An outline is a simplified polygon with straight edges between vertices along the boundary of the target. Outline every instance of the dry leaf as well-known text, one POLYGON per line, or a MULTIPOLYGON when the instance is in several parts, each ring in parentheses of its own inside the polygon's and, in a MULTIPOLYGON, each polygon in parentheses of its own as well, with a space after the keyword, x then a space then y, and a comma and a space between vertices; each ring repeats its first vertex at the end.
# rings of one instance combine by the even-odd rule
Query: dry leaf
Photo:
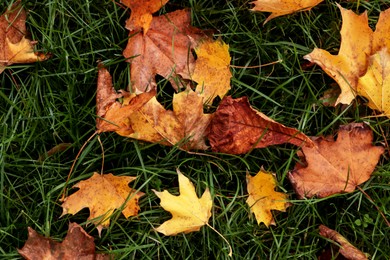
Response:
POLYGON ((49 57, 39 53, 34 53, 33 46, 35 43, 25 38, 27 32, 25 23, 26 21, 26 12, 20 4, 20 1, 16 1, 11 7, 10 6, 4 14, 0 16, 0 73, 4 71, 5 67, 15 63, 30 63, 47 59, 49 57))
POLYGON ((195 191, 195 188, 188 178, 183 175, 179 170, 177 170, 179 181, 179 189, 180 195, 176 196, 171 194, 167 191, 160 192, 153 190, 156 195, 161 200, 160 204, 164 209, 172 214, 172 218, 170 220, 166 221, 155 230, 168 236, 171 235, 175 235, 182 232, 187 233, 195 231, 199 231, 201 227, 207 224, 210 217, 211 217, 212 199, 208 187, 205 191, 200 199, 198 197, 195 191))
POLYGON ((386 10, 381 12, 380 11, 378 22, 377 22, 375 31, 373 35, 373 44, 371 54, 377 53, 380 50, 386 47, 389 52, 390 48, 390 33, 389 35, 390 27, 390 8, 386 10))
POLYGON ((365 75, 359 78, 357 89, 358 95, 364 96, 368 101, 368 106, 372 109, 378 110, 388 117, 390 117, 390 54, 385 47, 369 58, 369 65, 367 71, 365 75))
POLYGON ((366 125, 362 123, 353 123, 341 127, 338 134, 337 141, 329 140, 323 138, 319 138, 314 141, 316 145, 313 147, 302 147, 302 151, 304 155, 304 159, 307 163, 307 167, 303 167, 298 163, 293 171, 289 173, 289 178, 295 189, 299 197, 312 197, 316 195, 319 197, 326 197, 334 194, 354 191, 356 187, 369 179, 377 164, 380 156, 384 151, 384 147, 372 145, 373 137, 372 130, 366 125))
POLYGON ((232 76, 229 65, 231 58, 229 54, 229 46, 221 40, 212 41, 210 40, 205 40, 196 47, 195 50, 197 57, 193 74, 192 75, 192 80, 198 83, 196 90, 197 93, 204 97, 205 103, 211 103, 217 95, 222 99, 230 89, 230 80, 232 76))
POLYGON ((355 247, 345 238, 339 233, 329 228, 324 225, 320 225, 319 228, 319 234, 324 237, 332 240, 340 244, 340 248, 339 252, 347 259, 352 260, 366 260, 368 259, 366 255, 355 247))
POLYGON ((257 0, 249 3, 256 5, 250 10, 254 11, 267 12, 273 13, 265 20, 263 24, 265 24, 272 19, 281 16, 289 14, 300 11, 307 11, 322 2, 324 0, 257 0))
POLYGON ((115 176, 111 174, 102 174, 94 173, 92 177, 73 186, 80 189, 73 194, 65 198, 62 205, 63 209, 62 216, 66 214, 75 214, 82 209, 88 207, 90 210, 90 215, 88 219, 97 226, 97 229, 100 235, 102 229, 109 226, 111 216, 115 209, 123 207, 122 212, 126 218, 137 215, 140 209, 138 203, 139 198, 145 194, 130 188, 129 188, 128 184, 137 178, 136 177, 124 176, 115 176))
POLYGON ((108 255, 95 253, 95 247, 94 238, 88 235, 83 229, 83 228, 76 223, 69 223, 68 233, 62 243, 57 242, 38 234, 36 231, 29 227, 28 228, 28 239, 22 249, 18 249, 19 254, 26 259, 34 260, 43 259, 47 260, 70 259, 97 260, 110 259, 108 255))
POLYGON ((175 79, 177 75, 189 80, 192 69, 188 66, 192 66, 195 60, 191 52, 195 45, 204 35, 201 30, 191 26, 191 19, 189 10, 179 10, 162 16, 154 17, 146 34, 142 34, 138 33, 134 35, 134 32, 130 32, 131 34, 126 48, 123 53, 130 63, 131 71, 130 70, 132 92, 137 94, 156 90, 155 74, 158 74, 171 81, 172 85, 178 89, 175 79))
POLYGON ((333 55, 324 50, 316 48, 309 54, 303 57, 306 59, 317 64, 331 77, 338 83, 341 89, 341 93, 336 102, 335 105, 340 103, 344 104, 348 104, 356 97, 356 86, 358 78, 365 73, 367 66, 367 56, 371 53, 372 39, 373 32, 368 25, 367 11, 360 15, 357 15, 350 10, 346 10, 337 4, 341 12, 343 21, 341 31, 341 45, 338 55, 333 55))
POLYGON ((129 30, 134 30, 143 29, 144 34, 146 34, 149 28, 152 21, 152 14, 156 12, 170 0, 145 0, 141 1, 137 0, 120 0, 123 4, 131 9, 131 14, 130 18, 126 22, 126 28, 129 30))
POLYGON ((284 212, 289 205, 286 201, 288 197, 286 194, 278 192, 274 190, 277 184, 275 178, 272 174, 266 172, 262 169, 253 177, 247 174, 246 178, 247 182, 247 188, 249 196, 246 202, 249 206, 252 213, 254 213, 258 224, 263 223, 268 227, 270 225, 276 225, 272 215, 271 210, 278 210, 284 212))
POLYGON ((257 111, 250 106, 247 97, 235 99, 229 97, 225 97, 220 104, 210 124, 210 132, 208 136, 212 149, 217 152, 233 154, 243 154, 248 152, 254 148, 263 148, 268 146, 286 143, 290 143, 299 146, 305 145, 311 147, 312 141, 307 136, 295 129, 287 127, 269 118, 261 112, 257 111))

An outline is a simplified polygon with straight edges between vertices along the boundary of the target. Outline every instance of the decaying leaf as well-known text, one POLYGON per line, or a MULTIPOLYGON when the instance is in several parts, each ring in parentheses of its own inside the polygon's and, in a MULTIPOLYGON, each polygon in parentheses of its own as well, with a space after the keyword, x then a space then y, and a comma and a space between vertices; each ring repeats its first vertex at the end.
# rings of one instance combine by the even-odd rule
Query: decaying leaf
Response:
POLYGON ((272 19, 281 16, 289 14, 300 11, 307 11, 322 2, 324 0, 257 0, 249 3, 256 5, 250 10, 254 11, 267 12, 273 13, 267 18, 263 24, 265 24, 272 19))
POLYGON ((142 28, 145 35, 149 28, 152 21, 152 14, 156 12, 170 0, 145 0, 141 1, 137 0, 120 0, 123 4, 131 9, 131 14, 130 18, 126 22, 126 28, 129 30, 137 30, 142 28))
POLYGON ((358 78, 365 73, 367 66, 367 57, 371 52, 372 36, 373 32, 368 25, 367 11, 360 15, 356 15, 353 11, 345 9, 338 5, 342 15, 341 42, 339 53, 337 55, 333 55, 324 50, 316 48, 309 54, 303 57, 306 59, 317 64, 331 77, 337 82, 341 89, 341 93, 336 102, 335 105, 340 103, 344 104, 348 104, 356 97, 356 86, 358 78))
POLYGON ((210 40, 205 40, 196 47, 195 50, 197 57, 193 74, 192 75, 192 79, 198 83, 196 90, 197 93, 204 97, 205 103, 211 103, 216 96, 223 98, 230 88, 230 80, 232 76, 229 66, 231 58, 229 52, 229 46, 221 40, 214 41, 210 40))
POLYGON ((61 216, 68 214, 75 214, 82 209, 88 207, 90 210, 90 215, 88 219, 97 226, 97 229, 100 235, 103 228, 108 227, 110 222, 110 218, 115 209, 123 208, 122 213, 126 218, 137 215, 140 209, 138 203, 139 198, 145 194, 141 192, 131 189, 127 184, 136 179, 136 177, 124 176, 115 176, 111 174, 102 174, 94 173, 92 177, 73 186, 80 189, 73 194, 65 198, 62 205, 63 209, 63 212, 61 216))
POLYGON ((270 173, 265 172, 264 170, 260 170, 257 175, 253 177, 247 174, 246 178, 247 182, 248 198, 246 202, 249 206, 252 213, 254 213, 258 224, 263 223, 268 227, 270 225, 276 225, 272 215, 271 210, 278 210, 284 212, 289 205, 286 201, 288 197, 285 193, 277 192, 274 190, 277 184, 274 176, 270 173))
POLYGON ((312 146, 313 144, 310 138, 296 129, 289 128, 269 118, 261 112, 257 111, 251 107, 246 96, 235 100, 229 96, 223 99, 214 115, 210 125, 210 131, 208 136, 212 149, 217 152, 233 154, 243 154, 248 152, 254 148, 263 148, 268 146, 286 143, 290 143, 299 146, 312 146))
POLYGON ((195 60, 190 51, 202 37, 205 37, 201 30, 191 26, 191 19, 189 10, 178 10, 152 19, 149 30, 145 34, 130 32, 130 37, 126 48, 123 53, 130 63, 131 87, 133 92, 137 94, 156 90, 155 75, 157 74, 169 79, 174 87, 179 88, 175 78, 179 75, 183 78, 187 79, 191 78, 190 72, 193 70, 188 66, 192 66, 195 60))
POLYGON ((211 217, 212 199, 208 187, 205 191, 200 199, 198 197, 195 191, 195 188, 188 178, 183 175, 179 170, 177 170, 179 181, 179 189, 180 195, 176 196, 171 194, 167 191, 160 192, 153 190, 156 195, 161 200, 160 204, 164 209, 172 214, 172 218, 156 228, 156 231, 160 232, 167 236, 171 235, 175 235, 182 232, 187 233, 195 231, 199 231, 201 227, 207 224, 210 217, 211 217))
POLYGON ((387 48, 385 48, 372 55, 369 59, 369 65, 367 71, 365 75, 359 78, 358 82, 357 89, 358 94, 367 98, 368 102, 368 106, 372 109, 377 110, 381 112, 388 117, 390 117, 390 54, 387 50, 387 48))
POLYGON ((319 228, 319 234, 324 237, 332 240, 340 244, 340 248, 339 252, 347 259, 352 260, 366 260, 368 259, 366 255, 355 247, 344 237, 339 233, 336 231, 329 228, 324 225, 320 225, 319 228))
POLYGON ((311 147, 305 146, 301 148, 308 166, 304 167, 298 163, 293 171, 289 173, 289 178, 295 189, 299 197, 312 197, 316 195, 319 197, 325 197, 333 194, 354 191, 356 187, 369 179, 377 164, 380 156, 384 151, 384 147, 372 145, 373 137, 372 130, 366 125, 362 123, 353 123, 340 127, 336 141, 323 138, 319 138, 315 140, 315 146, 311 147))
POLYGON ((88 235, 83 229, 83 228, 76 223, 70 223, 69 225, 68 232, 64 240, 60 243, 40 235, 34 230, 28 226, 28 239, 22 249, 18 249, 19 254, 26 259, 36 260, 41 259, 49 260, 68 259, 100 260, 107 259, 111 259, 109 255, 95 253, 95 247, 94 238, 88 235))
POLYGON ((4 14, 0 16, 0 73, 4 71, 5 67, 15 63, 30 63, 44 60, 49 57, 43 54, 34 52, 33 47, 35 43, 25 38, 27 32, 25 23, 26 21, 26 13, 18 0, 12 6, 8 8, 4 14))

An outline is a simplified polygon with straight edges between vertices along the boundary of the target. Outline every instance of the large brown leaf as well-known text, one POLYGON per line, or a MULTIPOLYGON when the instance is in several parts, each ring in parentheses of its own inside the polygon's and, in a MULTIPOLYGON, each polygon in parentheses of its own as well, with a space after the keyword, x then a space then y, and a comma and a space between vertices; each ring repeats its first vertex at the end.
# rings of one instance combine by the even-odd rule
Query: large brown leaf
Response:
POLYGON ((123 55, 127 58, 131 65, 131 88, 135 94, 152 91, 156 89, 155 75, 158 74, 171 81, 174 87, 178 85, 174 78, 178 75, 186 79, 191 78, 190 71, 194 70, 188 66, 192 66, 195 60, 191 52, 197 43, 205 35, 201 30, 191 26, 191 19, 189 10, 179 10, 164 15, 153 18, 149 29, 146 34, 138 33, 131 30, 129 40, 123 55))
POLYGON ((315 140, 315 146, 311 147, 302 147, 302 151, 307 165, 305 168, 298 162, 293 171, 289 173, 289 178, 295 189, 299 197, 312 197, 316 195, 319 197, 325 197, 333 194, 354 191, 357 186, 369 179, 378 162, 380 155, 384 152, 384 148, 380 146, 372 146, 373 136, 372 130, 366 125, 362 123, 353 123, 341 127, 336 141, 320 138, 315 140))
POLYGON ((286 143, 290 143, 299 146, 306 145, 311 147, 312 141, 306 135, 293 128, 289 128, 271 119, 262 113, 252 108, 249 103, 247 97, 235 99, 229 96, 222 100, 210 124, 210 131, 208 136, 212 149, 217 152, 233 154, 243 154, 248 152, 254 148, 263 148, 268 146, 286 143))
POLYGON ((10 6, 4 14, 0 16, 0 73, 4 71, 5 67, 14 63, 30 63, 46 59, 49 57, 39 53, 34 53, 33 46, 35 43, 25 38, 27 32, 25 23, 26 21, 26 12, 20 4, 20 1, 16 1, 11 7, 10 6))
POLYGON ((41 259, 49 260, 68 259, 97 260, 110 259, 109 255, 99 254, 95 254, 95 247, 94 238, 88 235, 83 229, 83 228, 76 223, 70 223, 69 225, 68 232, 64 240, 60 243, 38 234, 36 231, 29 227, 28 230, 28 239, 22 249, 18 249, 19 254, 26 259, 36 260, 41 259))

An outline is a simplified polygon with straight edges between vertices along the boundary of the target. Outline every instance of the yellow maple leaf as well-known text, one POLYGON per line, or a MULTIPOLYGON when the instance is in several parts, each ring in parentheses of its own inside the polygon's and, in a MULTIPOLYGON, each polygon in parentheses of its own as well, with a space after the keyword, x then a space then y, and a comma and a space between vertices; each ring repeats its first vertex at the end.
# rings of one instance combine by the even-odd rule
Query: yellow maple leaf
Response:
POLYGON ((204 97, 204 103, 211 103, 216 96, 223 98, 230 88, 230 80, 232 76, 229 66, 231 58, 229 54, 229 46, 221 40, 214 41, 206 40, 199 45, 195 50, 197 57, 193 74, 192 75, 192 79, 198 83, 196 90, 197 93, 204 97))
POLYGON ((274 191, 277 183, 273 175, 264 171, 265 170, 260 170, 257 175, 253 177, 248 174, 246 175, 247 183, 247 188, 249 196, 246 202, 249 205, 251 213, 254 213, 258 224, 263 223, 268 227, 270 224, 275 225, 271 210, 285 211, 289 204, 286 202, 287 198, 286 194, 274 191))
POLYGON ((14 63, 30 63, 47 59, 49 57, 39 53, 34 53, 33 47, 35 43, 25 38, 25 35, 27 32, 25 23, 26 19, 26 13, 18 0, 17 2, 8 9, 4 14, 0 16, 0 73, 4 71, 5 67, 14 63))
POLYGON ((266 24, 270 20, 277 17, 289 14, 300 11, 307 11, 322 2, 324 0, 257 0, 249 3, 256 5, 251 9, 252 11, 271 12, 272 14, 267 18, 263 24, 266 24))
POLYGON ((366 97, 368 101, 368 106, 373 109, 377 110, 381 112, 388 117, 390 117, 390 55, 386 48, 385 48, 372 55, 369 59, 369 65, 367 71, 365 75, 359 78, 357 89, 357 94, 366 97))
POLYGON ((165 235, 175 235, 182 232, 187 233, 195 231, 199 231, 201 227, 207 224, 209 219, 211 216, 212 200, 210 192, 207 187, 200 200, 195 192, 195 188, 188 178, 183 175, 179 170, 177 170, 179 181, 179 189, 180 195, 176 196, 171 194, 167 191, 160 192, 153 190, 154 192, 161 200, 160 205, 167 211, 171 212, 172 218, 156 228, 156 231, 163 233, 165 235))
POLYGON ((61 216, 68 214, 75 214, 83 208, 90 208, 90 215, 88 219, 97 226, 97 229, 100 235, 102 229, 108 227, 110 222, 110 218, 115 209, 123 208, 122 211, 123 215, 127 218, 131 216, 137 215, 140 209, 138 203, 139 198, 144 195, 144 193, 131 189, 127 184, 136 179, 136 177, 126 176, 115 176, 112 174, 102 174, 94 173, 92 177, 86 180, 78 182, 74 187, 79 188, 79 190, 73 194, 65 198, 62 205, 63 209, 63 212, 61 216))

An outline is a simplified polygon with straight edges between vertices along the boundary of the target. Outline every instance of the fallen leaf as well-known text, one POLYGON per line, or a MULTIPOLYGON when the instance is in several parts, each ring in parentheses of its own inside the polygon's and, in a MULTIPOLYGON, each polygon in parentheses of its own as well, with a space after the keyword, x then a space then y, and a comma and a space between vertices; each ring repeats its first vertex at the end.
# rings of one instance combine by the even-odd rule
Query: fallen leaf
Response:
POLYGON ((56 145, 44 154, 41 154, 38 159, 39 162, 43 162, 46 158, 50 157, 57 153, 64 151, 72 145, 72 143, 61 143, 57 145, 56 145))
POLYGON ((80 188, 77 192, 65 198, 62 205, 63 209, 63 212, 61 216, 68 214, 75 214, 83 208, 90 208, 90 215, 88 219, 97 226, 97 229, 100 235, 102 229, 108 227, 110 222, 110 218, 115 209, 121 208, 123 214, 126 218, 137 215, 140 209, 138 203, 139 198, 145 194, 130 188, 127 184, 136 179, 136 177, 126 176, 115 176, 111 174, 102 174, 94 173, 93 176, 86 180, 80 182, 73 187, 80 188))
POLYGON ((246 178, 247 182, 248 198, 246 201, 250 208, 251 213, 254 213, 258 224, 263 223, 268 227, 270 225, 276 225, 272 215, 271 210, 278 210, 284 212, 289 205, 286 201, 288 197, 286 194, 279 192, 275 192, 275 188, 277 184, 275 178, 271 173, 267 173, 263 169, 258 172, 256 176, 252 177, 247 172, 246 178))
POLYGON ((49 260, 66 259, 100 260, 107 259, 111 259, 109 255, 95 253, 95 247, 94 238, 88 235, 81 226, 76 223, 70 223, 69 225, 68 232, 64 240, 60 243, 40 235, 34 230, 28 226, 28 239, 22 249, 18 249, 19 254, 26 259, 36 260, 41 259, 49 260))
POLYGON ((380 50, 386 47, 389 52, 390 48, 390 33, 389 35, 390 27, 390 8, 388 9, 380 12, 378 21, 376 25, 375 31, 373 35, 373 44, 371 54, 377 53, 380 50))
POLYGON ((193 74, 192 75, 192 80, 197 82, 196 92, 203 96, 206 104, 212 103, 212 102, 217 95, 222 99, 230 89, 230 80, 232 76, 229 65, 231 58, 229 54, 229 46, 221 40, 211 41, 213 40, 205 40, 198 45, 195 49, 197 57, 193 74))
POLYGON ((136 30, 142 28, 145 35, 149 28, 152 21, 152 14, 156 12, 170 0, 145 0, 141 1, 137 0, 120 0, 123 4, 131 9, 131 14, 130 18, 126 22, 126 28, 129 30, 136 30))
POLYGON ((341 12, 342 18, 341 39, 341 43, 338 55, 333 55, 324 50, 316 48, 309 54, 303 57, 306 59, 317 64, 331 77, 337 82, 341 89, 341 93, 336 102, 335 105, 340 103, 349 105, 356 95, 356 87, 358 79, 361 76, 366 72, 368 60, 367 57, 371 52, 373 32, 368 25, 367 11, 360 15, 356 15, 353 11, 342 8, 341 6, 337 4, 341 12))
POLYGON ((223 99, 217 109, 210 124, 210 128, 208 137, 213 151, 231 154, 244 154, 255 148, 263 148, 268 146, 286 143, 290 143, 299 146, 309 146, 313 145, 311 139, 296 129, 290 128, 276 122, 260 112, 252 108, 249 103, 247 97, 234 99, 229 96, 223 99))
POLYGON ((4 71, 5 67, 15 63, 30 63, 47 59, 49 57, 39 53, 34 53, 33 47, 35 43, 25 38, 27 32, 25 23, 26 21, 26 13, 18 0, 13 5, 6 10, 0 17, 0 73, 4 71))
POLYGON ((354 191, 356 187, 369 179, 377 164, 380 156, 384 151, 384 147, 372 145, 373 137, 372 130, 366 125, 362 123, 352 123, 340 127, 336 141, 323 138, 318 138, 314 140, 315 146, 311 147, 304 146, 302 149, 307 166, 303 167, 298 162, 293 171, 289 173, 289 178, 295 190, 299 197, 312 197, 316 195, 319 197, 326 197, 333 194, 350 192, 354 191))
POLYGON ((385 47, 369 58, 369 65, 366 74, 359 78, 357 86, 357 91, 358 95, 364 96, 368 101, 368 106, 372 109, 377 110, 381 112, 388 117, 390 117, 390 54, 385 47))
POLYGON ((249 3, 256 5, 250 10, 254 11, 267 12, 271 12, 271 15, 264 21, 263 25, 272 19, 281 16, 289 14, 300 11, 308 11, 315 6, 324 0, 257 0, 249 3))
POLYGON ((205 36, 201 30, 191 26, 191 19, 189 10, 179 10, 164 15, 153 18, 149 29, 146 34, 142 34, 131 31, 129 41, 123 54, 130 64, 131 88, 133 92, 137 94, 156 90, 155 74, 158 74, 171 81, 172 85, 178 90, 178 86, 175 77, 179 75, 185 79, 190 79, 190 73, 193 69, 188 66, 193 66, 195 60, 191 52, 199 40, 205 36))
POLYGON ((364 260, 368 259, 366 255, 355 247, 344 237, 339 233, 336 231, 329 228, 324 225, 320 225, 319 228, 319 234, 324 237, 332 240, 340 244, 340 248, 339 252, 347 259, 354 260, 364 260))
POLYGON ((201 227, 207 224, 210 217, 211 217, 212 199, 208 187, 205 191, 200 199, 198 197, 195 191, 195 188, 188 178, 183 175, 179 170, 177 170, 179 181, 179 189, 180 195, 176 196, 171 194, 167 191, 160 192, 153 190, 157 197, 161 200, 160 204, 164 209, 172 214, 172 218, 170 220, 166 221, 155 230, 168 236, 180 233, 187 233, 195 231, 199 231, 201 227))

